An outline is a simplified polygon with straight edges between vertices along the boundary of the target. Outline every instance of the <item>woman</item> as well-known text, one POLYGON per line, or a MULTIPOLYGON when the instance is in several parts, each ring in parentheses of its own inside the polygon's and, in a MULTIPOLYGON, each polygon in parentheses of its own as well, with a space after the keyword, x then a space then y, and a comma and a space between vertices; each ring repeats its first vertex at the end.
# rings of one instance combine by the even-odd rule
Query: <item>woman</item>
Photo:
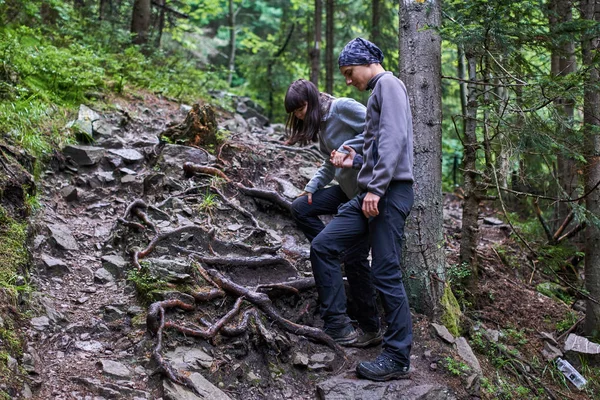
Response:
MULTIPOLYGON (((357 170, 335 167, 330 160, 330 156, 333 151, 347 152, 342 146, 350 146, 359 151, 362 147, 366 110, 365 106, 350 98, 336 98, 326 93, 320 93, 315 85, 309 81, 301 79, 290 84, 285 97, 285 108, 289 114, 286 126, 289 144, 318 142, 323 158, 323 163, 305 187, 303 193, 292 203, 292 214, 299 227, 310 242, 326 227, 318 216, 337 213, 338 207, 348 201, 358 193, 357 184, 357 170), (340 184, 326 187, 334 179, 340 184)), ((364 334, 360 335, 351 327, 344 303, 343 309, 335 310, 338 317, 328 317, 324 331, 340 344, 364 347, 381 342, 380 326, 368 261, 369 245, 367 241, 357 244, 344 255, 343 259, 352 297, 356 306, 356 318, 364 334)), ((327 308, 331 314, 330 300, 332 296, 330 282, 334 279, 330 276, 315 276, 321 307, 327 308)))

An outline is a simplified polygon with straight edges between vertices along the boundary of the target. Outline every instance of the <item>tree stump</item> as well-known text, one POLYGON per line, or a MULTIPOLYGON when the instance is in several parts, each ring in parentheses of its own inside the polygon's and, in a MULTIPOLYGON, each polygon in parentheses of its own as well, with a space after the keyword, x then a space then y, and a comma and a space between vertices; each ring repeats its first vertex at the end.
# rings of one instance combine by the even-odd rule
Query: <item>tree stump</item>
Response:
POLYGON ((217 130, 217 125, 214 108, 210 104, 200 105, 196 103, 189 112, 184 121, 177 125, 168 128, 160 134, 161 137, 172 143, 190 145, 202 147, 209 147, 218 145, 218 140, 216 136, 217 130))

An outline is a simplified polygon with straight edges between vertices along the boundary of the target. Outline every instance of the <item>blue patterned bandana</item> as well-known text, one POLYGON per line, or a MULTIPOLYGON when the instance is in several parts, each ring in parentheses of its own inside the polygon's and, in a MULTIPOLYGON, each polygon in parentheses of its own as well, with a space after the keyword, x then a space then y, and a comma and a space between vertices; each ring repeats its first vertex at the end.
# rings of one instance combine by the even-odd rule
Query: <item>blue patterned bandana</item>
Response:
POLYGON ((353 65, 365 65, 378 63, 381 64, 384 58, 382 51, 373 43, 363 38, 357 37, 346 44, 346 45, 340 54, 338 61, 339 67, 353 65))

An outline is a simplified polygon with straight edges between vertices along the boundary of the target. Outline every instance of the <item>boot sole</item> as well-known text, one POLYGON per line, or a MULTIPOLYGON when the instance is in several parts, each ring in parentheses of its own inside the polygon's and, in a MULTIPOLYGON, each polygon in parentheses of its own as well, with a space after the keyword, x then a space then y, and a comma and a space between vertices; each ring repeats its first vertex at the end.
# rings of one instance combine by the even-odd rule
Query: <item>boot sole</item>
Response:
POLYGON ((352 344, 352 347, 363 348, 379 345, 382 341, 382 337, 376 337, 368 341, 360 343, 361 342, 356 342, 352 344))
POLYGON ((374 381, 381 382, 390 380, 395 379, 406 379, 410 377, 410 371, 404 372, 400 371, 392 373, 385 375, 377 375, 373 374, 368 371, 363 370, 359 367, 357 367, 356 372, 358 376, 374 381))

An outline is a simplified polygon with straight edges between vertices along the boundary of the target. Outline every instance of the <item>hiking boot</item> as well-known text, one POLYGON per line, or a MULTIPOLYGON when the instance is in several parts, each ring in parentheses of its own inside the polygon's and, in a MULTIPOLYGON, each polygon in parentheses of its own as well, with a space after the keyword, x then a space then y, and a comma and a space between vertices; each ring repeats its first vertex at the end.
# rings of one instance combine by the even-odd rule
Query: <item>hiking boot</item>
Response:
POLYGON ((336 329, 324 329, 324 332, 332 338, 336 342, 341 345, 352 345, 356 340, 358 336, 358 333, 351 324, 344 327, 336 329))
POLYGON ((382 333, 380 328, 377 332, 361 332, 358 336, 356 340, 352 345, 354 347, 364 348, 379 345, 382 341, 382 333))
POLYGON ((409 365, 398 362, 385 355, 381 354, 374 361, 370 362, 363 361, 358 364, 356 370, 357 375, 361 377, 375 381, 386 381, 392 379, 397 379, 407 377, 409 373, 409 365))

